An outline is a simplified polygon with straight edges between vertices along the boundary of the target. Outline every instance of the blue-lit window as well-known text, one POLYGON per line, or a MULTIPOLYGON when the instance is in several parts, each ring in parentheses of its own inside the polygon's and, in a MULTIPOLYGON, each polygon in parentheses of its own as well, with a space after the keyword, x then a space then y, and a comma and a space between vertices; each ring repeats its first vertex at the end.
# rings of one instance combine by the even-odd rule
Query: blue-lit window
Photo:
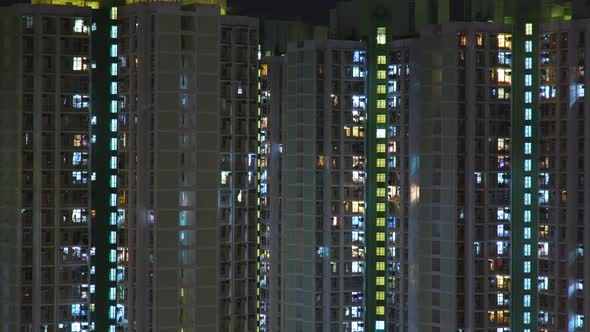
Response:
POLYGON ((111 74, 112 76, 116 76, 118 73, 118 67, 117 63, 111 63, 111 74))
POLYGON ((116 281, 116 270, 115 268, 111 268, 110 271, 109 276, 109 280, 112 281, 116 281))
POLYGON ((532 84, 532 75, 528 74, 526 75, 525 76, 525 86, 531 86, 532 84))
POLYGON ((531 245, 529 244, 525 244, 524 247, 524 256, 531 256, 531 245))
POLYGON ((530 108, 526 108, 525 111, 525 120, 529 121, 532 120, 532 109, 530 108))
POLYGON ((116 317, 116 310, 115 306, 110 306, 109 309, 109 319, 113 319, 113 321, 116 317))
POLYGON ((532 41, 528 40, 526 41, 525 42, 525 52, 532 52, 532 41))
POLYGON ((524 270, 524 273, 530 273, 531 271, 531 262, 529 261, 525 261, 523 266, 524 270))
POLYGON ((113 169, 117 169, 117 157, 115 156, 111 156, 110 161, 110 168, 113 169))
POLYGON ((111 119, 110 128, 111 132, 117 132, 117 119, 111 119))
POLYGON ((529 227, 525 227, 524 230, 524 238, 526 239, 530 239, 531 237, 531 228, 529 227))
POLYGON ((527 188, 531 188, 532 182, 532 178, 530 176, 526 176, 524 180, 524 187, 527 188))
POLYGON ((116 44, 112 44, 114 45, 111 45, 111 49, 110 52, 111 57, 117 57, 118 53, 118 48, 116 44))
POLYGON ((577 328, 583 328, 584 324, 584 315, 576 314, 574 317, 574 327, 577 328))
POLYGON ((111 100, 110 112, 113 113, 117 113, 118 109, 118 104, 116 100, 111 100))
POLYGON ((497 253, 498 255, 502 255, 504 252, 504 243, 502 241, 498 241, 497 244, 497 253))
POLYGON ((526 142, 524 148, 524 153, 527 154, 531 154, 532 152, 532 143, 528 142, 526 142))
POLYGON ((109 300, 114 301, 116 298, 116 288, 112 287, 109 290, 109 300))
POLYGON ((525 69, 532 69, 532 58, 530 57, 526 57, 525 60, 525 69))
POLYGON ((116 244, 116 235, 117 235, 116 231, 111 231, 110 233, 109 242, 112 244, 116 244))
POLYGON ((110 145, 110 150, 112 151, 116 151, 117 149, 117 138, 111 138, 110 145))
POLYGON ((531 211, 529 210, 525 210, 524 213, 524 222, 531 222, 531 211))
POLYGON ((117 38, 118 31, 118 27, 115 25, 113 26, 111 26, 111 30, 110 34, 111 38, 115 39, 116 38, 117 38))
POLYGON ((527 171, 531 171, 532 167, 532 161, 530 159, 526 159, 528 160, 525 160, 524 165, 524 170, 527 171))
POLYGON ((525 93, 525 103, 532 103, 532 92, 528 91, 526 92, 525 93))
POLYGON ((577 97, 580 98, 584 97, 585 95, 585 85, 583 84, 577 84, 577 97))
POLYGON ((111 175, 110 178, 110 188, 116 188, 117 186, 117 176, 115 175, 111 175))
POLYGON ((115 263, 116 261, 116 251, 115 249, 111 249, 110 251, 109 258, 110 263, 115 263))
POLYGON ((115 212, 111 212, 110 214, 109 223, 111 225, 116 225, 117 223, 117 214, 115 212))
POLYGON ((524 281, 524 290, 530 290, 531 288, 531 279, 529 278, 525 278, 524 281))
POLYGON ((528 125, 526 125, 525 128, 525 136, 526 138, 530 138, 532 135, 532 126, 528 125))
POLYGON ((110 196, 110 206, 112 207, 116 207, 117 205, 117 194, 115 193, 111 193, 110 196))
POLYGON ((529 295, 524 295, 523 300, 524 303, 524 307, 530 307, 531 305, 531 296, 529 295))
POLYGON ((531 316, 530 312, 525 312, 523 315, 523 323, 526 324, 530 324, 531 316))
POLYGON ((529 193, 525 193, 524 196, 524 204, 526 205, 530 205, 531 203, 531 194, 529 193))
POLYGON ((118 93, 117 84, 117 82, 111 82, 111 84, 110 93, 114 95, 118 93))

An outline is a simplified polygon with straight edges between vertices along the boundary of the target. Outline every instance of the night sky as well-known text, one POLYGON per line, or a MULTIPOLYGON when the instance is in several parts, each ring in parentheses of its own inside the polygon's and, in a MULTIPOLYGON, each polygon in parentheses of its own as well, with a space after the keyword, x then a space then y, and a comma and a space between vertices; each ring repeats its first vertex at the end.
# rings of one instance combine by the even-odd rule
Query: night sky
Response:
POLYGON ((336 0, 246 0, 228 0, 228 6, 230 9, 230 13, 238 15, 261 16, 265 16, 284 19, 301 17, 306 22, 322 24, 327 24, 329 19, 329 9, 335 6, 336 0))

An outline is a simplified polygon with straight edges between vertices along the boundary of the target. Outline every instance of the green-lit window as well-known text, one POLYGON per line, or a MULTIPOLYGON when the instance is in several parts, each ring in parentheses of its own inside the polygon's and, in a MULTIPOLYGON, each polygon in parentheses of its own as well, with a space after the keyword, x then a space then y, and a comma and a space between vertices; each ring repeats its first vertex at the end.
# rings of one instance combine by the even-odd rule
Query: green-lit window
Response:
POLYGON ((112 244, 116 244, 116 235, 117 235, 116 231, 111 231, 110 233, 109 242, 112 244))
POLYGON ((377 79, 382 80, 386 79, 386 71, 384 70, 378 70, 377 73, 377 79))
POLYGON ((385 241, 385 233, 383 232, 377 232, 376 235, 376 241, 381 241, 381 242, 385 241))
POLYGON ((117 186, 117 176, 115 175, 111 175, 110 178, 110 188, 116 188, 117 186))
POLYGON ((377 93, 380 94, 385 94, 386 92, 386 85, 378 85, 377 88, 377 93))
POLYGON ((377 182, 385 182, 385 173, 378 173, 377 176, 377 182))
POLYGON ((383 262, 376 262, 376 270, 379 271, 384 271, 385 269, 385 263, 383 262))
POLYGON ((385 197, 385 188, 377 188, 376 192, 376 196, 379 197, 385 197))
POLYGON ((386 28, 384 27, 378 27, 377 32, 377 44, 381 45, 385 45, 386 43, 386 28))
POLYGON ((385 159, 383 158, 378 158, 376 162, 376 166, 379 168, 385 168, 385 159))
POLYGON ((384 315, 384 306, 377 306, 376 309, 376 314, 379 315, 384 315))
POLYGON ((376 211, 379 212, 385 212, 385 203, 376 203, 376 211))
POLYGON ((116 317, 116 310, 115 306, 110 306, 109 309, 109 319, 115 319, 116 317))
POLYGON ((386 63, 386 56, 382 55, 379 55, 377 58, 377 64, 381 65, 385 65, 386 63))
POLYGON ((383 247, 377 247, 376 250, 376 255, 379 256, 385 256, 385 248, 383 247))
POLYGON ((110 34, 113 39, 117 38, 118 31, 117 26, 111 26, 111 34, 110 34))
POLYGON ((110 150, 112 151, 116 151, 117 149, 117 138, 111 138, 110 145, 110 150))
POLYGON ((386 115, 384 114, 378 114, 377 117, 377 123, 380 124, 385 124, 386 122, 386 115))
POLYGON ((112 281, 116 281, 116 270, 115 268, 111 268, 110 271, 109 276, 109 280, 112 281))
POLYGON ((379 286, 383 286, 384 284, 384 277, 378 276, 380 277, 376 277, 376 285, 379 286))
POLYGON ((118 48, 117 44, 113 44, 112 46, 111 44, 110 56, 113 57, 117 57, 118 53, 118 48))
POLYGON ((115 156, 111 156, 110 161, 110 168, 113 169, 117 169, 117 157, 115 156))
POLYGON ((379 227, 384 227, 385 225, 385 218, 381 217, 377 217, 379 218, 376 218, 376 226, 379 227))
POLYGON ((116 207, 117 205, 117 194, 113 193, 111 193, 110 198, 110 206, 112 207, 116 207))
POLYGON ((377 144, 377 153, 385 153, 386 149, 386 145, 384 144, 377 144))
POLYGON ((111 263, 115 263, 116 261, 116 250, 112 249, 110 250, 109 261, 111 263))
POLYGON ((111 86, 110 93, 114 95, 117 94, 117 82, 111 82, 111 86))
POLYGON ((116 288, 112 287, 109 290, 109 300, 114 301, 116 298, 116 288))
POLYGON ((117 221, 117 213, 115 212, 111 212, 109 220, 110 225, 116 225, 117 221))
POLYGON ((111 133, 112 132, 117 132, 117 119, 111 119, 110 126, 111 133))
POLYGON ((118 67, 117 63, 112 63, 111 66, 111 74, 112 76, 116 76, 118 73, 118 67))
POLYGON ((110 112, 113 113, 117 113, 118 108, 118 104, 116 100, 111 100, 110 112))

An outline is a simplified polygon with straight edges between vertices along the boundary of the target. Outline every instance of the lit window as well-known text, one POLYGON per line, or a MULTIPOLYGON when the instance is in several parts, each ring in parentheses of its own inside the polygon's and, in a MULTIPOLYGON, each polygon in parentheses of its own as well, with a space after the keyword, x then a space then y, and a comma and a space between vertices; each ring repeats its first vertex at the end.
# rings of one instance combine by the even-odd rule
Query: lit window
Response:
POLYGON ((532 161, 530 159, 526 159, 528 160, 525 160, 524 165, 524 170, 527 171, 531 171, 532 165, 532 161))
POLYGON ((111 49, 110 54, 111 57, 117 57, 118 53, 118 48, 116 44, 112 44, 114 45, 111 45, 111 49))
POLYGON ((112 281, 116 281, 116 269, 112 268, 110 270, 109 276, 109 280, 112 281))
POLYGON ((504 252, 504 245, 502 241, 498 241, 496 245, 497 245, 497 253, 498 255, 502 255, 504 252))
POLYGON ((498 293, 497 296, 497 305, 500 306, 504 305, 504 294, 502 293, 498 293))
POLYGON ((525 210, 524 213, 524 222, 531 222, 531 211, 529 210, 525 210))
POLYGON ((117 106, 118 104, 116 100, 111 100, 111 104, 110 111, 112 113, 117 113, 118 106, 117 108, 117 106))
POLYGON ((384 27, 379 27, 377 30, 377 44, 382 45, 386 44, 386 28, 384 27))
POLYGON ((376 137, 379 139, 385 138, 386 136, 386 130, 384 129, 377 129, 376 132, 376 137))
POLYGON ((109 242, 112 244, 116 244, 116 231, 111 231, 110 233, 109 242))
POLYGON ((526 92, 525 93, 525 103, 532 103, 532 92, 528 91, 526 92))
POLYGON ((524 256, 531 256, 531 245, 529 244, 525 244, 524 247, 524 256))
POLYGON ((380 55, 377 58, 377 64, 381 65, 385 65, 386 63, 386 56, 380 55))
POLYGON ((116 310, 115 306, 110 306, 109 309, 109 319, 115 319, 116 317, 116 310))
POLYGON ((376 162, 376 167, 381 168, 385 168, 385 159, 383 158, 378 158, 376 162))
POLYGON ((73 57, 72 68, 74 71, 78 71, 82 70, 82 57, 73 57))
POLYGON ((386 115, 384 114, 378 114, 377 117, 377 123, 380 124, 385 124, 386 122, 386 115))
POLYGON ((111 30, 110 37, 114 39, 117 38, 118 30, 117 26, 111 26, 111 30))
POLYGON ((527 87, 532 85, 532 75, 528 74, 526 75, 525 76, 525 86, 527 86, 527 87))
POLYGON ((529 261, 525 261, 524 264, 523 269, 524 267, 524 272, 526 273, 530 273, 531 271, 531 262, 529 261))
POLYGON ((386 92, 386 85, 378 85, 377 88, 377 93, 380 94, 385 94, 386 92))
POLYGON ((380 217, 376 218, 376 226, 379 227, 384 227, 385 225, 385 218, 383 217, 380 217))
POLYGON ((379 212, 385 212, 385 203, 376 203, 376 211, 379 212))
POLYGON ((525 136, 526 138, 530 138, 532 135, 532 126, 528 125, 526 125, 525 128, 525 136))
POLYGON ((531 188, 532 182, 532 178, 530 176, 526 176, 524 180, 524 187, 527 188, 531 188))
POLYGON ((529 193, 525 193, 524 196, 524 204, 527 205, 531 205, 531 194, 529 193))
MULTIPOLYGON (((385 292, 381 291, 377 291, 379 292, 376 292, 376 300, 380 301, 384 300, 385 296, 385 292)), ((379 262, 382 263, 384 262, 379 262)), ((379 264, 378 262, 377 264, 379 264)))
POLYGON ((377 79, 382 80, 386 79, 386 71, 384 70, 378 70, 377 73, 377 79))
POLYGON ((531 315, 530 312, 525 312, 523 315, 523 323, 526 324, 530 324, 531 315))
POLYGON ((110 145, 110 150, 112 151, 116 151, 117 149, 117 138, 111 138, 110 145))
POLYGON ((383 286, 384 284, 384 277, 376 277, 376 285, 379 286, 383 286))
POLYGON ((84 21, 83 19, 75 19, 73 29, 74 32, 76 32, 80 33, 85 32, 84 21))
POLYGON ((530 239, 531 237, 531 228, 529 227, 525 227, 524 230, 524 239, 530 239))
POLYGON ((111 74, 112 76, 116 76, 118 72, 118 67, 117 63, 112 63, 111 66, 111 74))
POLYGON ((110 93, 114 95, 117 94, 117 82, 111 82, 111 86, 110 93))
POLYGON ((111 156, 110 161, 110 168, 113 169, 117 169, 117 157, 115 156, 111 156))
POLYGON ((384 315, 384 306, 377 306, 376 309, 376 315, 384 315))
POLYGON ((527 154, 531 154, 532 152, 532 143, 528 142, 526 142, 524 148, 524 153, 527 154))
POLYGON ((526 108, 525 111, 525 120, 528 121, 532 120, 532 109, 530 108, 526 108))
POLYGON ((383 232, 377 232, 376 235, 376 241, 385 241, 385 233, 383 232))
POLYGON ((528 35, 532 35, 533 33, 533 25, 530 23, 526 23, 525 28, 525 34, 528 35))
POLYGON ((532 69, 532 58, 530 57, 526 57, 525 60, 525 69, 532 69))
POLYGON ((110 18, 113 20, 117 20, 118 15, 116 14, 118 14, 117 7, 112 7, 111 9, 110 18))
POLYGON ((525 52, 532 52, 532 41, 528 40, 526 41, 525 42, 525 52))
POLYGON ((385 188, 377 188, 376 192, 376 196, 379 197, 385 197, 385 188))
POLYGON ((385 269, 385 263, 383 262, 376 262, 376 270, 379 271, 384 271, 385 269))
POLYGON ((110 178, 110 188, 116 188, 117 186, 117 176, 115 175, 111 175, 110 178))
POLYGON ((383 247, 377 247, 376 250, 376 255, 379 256, 385 256, 385 248, 383 247))
POLYGON ((529 278, 525 278, 524 281, 524 289, 526 290, 530 290, 531 286, 531 279, 529 278))
POLYGON ((385 153, 386 149, 386 145, 384 144, 377 144, 377 153, 385 153))

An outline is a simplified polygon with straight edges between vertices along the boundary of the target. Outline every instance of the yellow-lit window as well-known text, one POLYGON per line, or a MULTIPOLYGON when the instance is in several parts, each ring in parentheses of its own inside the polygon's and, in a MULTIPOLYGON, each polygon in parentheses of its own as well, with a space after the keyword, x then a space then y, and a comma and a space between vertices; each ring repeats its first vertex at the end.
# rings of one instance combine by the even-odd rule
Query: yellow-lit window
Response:
POLYGON ((511 35, 509 34, 499 34, 497 38, 498 42, 498 47, 501 48, 510 49, 511 47, 511 35))
POLYGON ((376 235, 376 241, 385 241, 385 233, 383 232, 377 232, 376 235))
POLYGON ((378 315, 382 315, 380 316, 384 315, 384 306, 377 306, 376 309, 376 314, 378 315))
POLYGON ((385 218, 381 217, 377 218, 376 219, 376 226, 379 227, 384 227, 385 225, 385 218))
POLYGON ((112 7, 111 10, 111 15, 110 15, 112 20, 117 20, 118 16, 118 14, 117 7, 112 7))
POLYGON ((377 247, 376 250, 376 255, 379 256, 385 256, 385 248, 383 247, 377 247))
POLYGON ((464 34, 460 34, 459 36, 459 40, 460 46, 461 46, 465 47, 467 44, 467 36, 464 34))
POLYGON ((379 158, 376 163, 376 167, 381 168, 385 168, 385 159, 383 158, 379 158))
POLYGON ((376 192, 376 196, 379 197, 385 197, 385 188, 377 188, 376 192))
POLYGON ((267 64, 263 64, 261 67, 261 76, 267 76, 268 74, 268 66, 267 64))
POLYGON ((377 32, 377 44, 382 45, 386 44, 386 28, 384 27, 378 27, 377 32))
POLYGON ((378 85, 377 88, 377 93, 380 94, 385 94, 386 92, 386 85, 378 85))
POLYGON ((477 46, 483 46, 483 36, 482 34, 478 34, 476 38, 476 40, 477 46))
POLYGON ((377 79, 382 80, 386 79, 386 71, 384 70, 378 70, 377 73, 377 79))
POLYGON ((525 26, 525 31, 526 35, 532 35, 533 31, 533 25, 531 23, 527 23, 525 26))
POLYGON ((377 108, 380 109, 385 109, 386 107, 386 101, 384 100, 377 100, 377 108))
POLYGON ((381 65, 385 65, 386 63, 386 56, 381 55, 377 57, 377 64, 381 65))
POLYGON ((376 211, 379 212, 385 212, 385 203, 376 203, 376 211))
POLYGON ((379 286, 383 286, 384 284, 384 279, 386 278, 382 277, 376 277, 376 285, 379 286))
POLYGON ((386 122, 386 115, 384 114, 378 114, 377 117, 377 123, 380 124, 385 124, 386 122))
POLYGON ((380 301, 384 300, 385 296, 385 292, 381 291, 377 291, 379 292, 376 292, 376 300, 380 301))
POLYGON ((346 137, 350 137, 351 135, 351 128, 347 126, 344 126, 345 135, 346 137))
POLYGON ((377 144, 377 153, 384 153, 386 149, 386 145, 384 144, 377 144))
POLYGON ((379 271, 384 271, 385 269, 385 263, 383 262, 376 262, 376 270, 379 271))

